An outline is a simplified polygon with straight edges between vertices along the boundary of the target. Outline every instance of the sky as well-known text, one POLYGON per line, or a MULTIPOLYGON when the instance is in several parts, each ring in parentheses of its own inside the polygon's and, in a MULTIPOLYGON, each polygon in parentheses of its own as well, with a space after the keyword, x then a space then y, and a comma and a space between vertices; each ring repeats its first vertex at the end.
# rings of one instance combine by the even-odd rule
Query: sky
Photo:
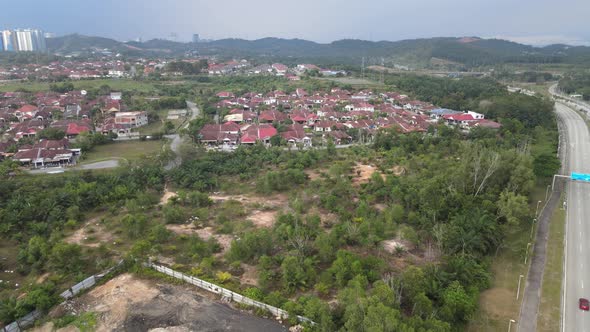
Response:
POLYGON ((27 28, 37 28, 60 35, 75 33, 113 38, 119 40, 163 38, 188 41, 195 32, 205 39, 237 38, 254 39, 267 37, 298 38, 324 43, 342 39, 387 40, 391 41, 420 38, 476 36, 488 38, 501 38, 534 45, 544 45, 554 43, 565 43, 575 45, 590 45, 590 30, 587 17, 590 12, 590 0, 377 0, 293 0, 289 1, 269 0, 23 0, 6 2, 0 9, 0 29, 27 28))

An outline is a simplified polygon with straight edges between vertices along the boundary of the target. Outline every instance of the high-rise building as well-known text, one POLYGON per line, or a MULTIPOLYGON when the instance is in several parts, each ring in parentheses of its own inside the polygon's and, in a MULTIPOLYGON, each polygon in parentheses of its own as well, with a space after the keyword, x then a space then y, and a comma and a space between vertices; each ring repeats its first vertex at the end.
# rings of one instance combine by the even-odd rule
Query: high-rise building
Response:
POLYGON ((15 35, 12 31, 8 30, 3 30, 5 31, 0 31, 0 39, 2 39, 3 49, 5 51, 16 51, 15 44, 16 44, 15 39, 15 35))
POLYGON ((200 39, 200 38, 199 34, 193 34, 192 38, 192 42, 195 43, 199 43, 200 39))
POLYGON ((19 29, 12 31, 10 30, 0 31, 0 37, 3 50, 8 51, 30 51, 41 52, 46 51, 46 43, 43 31, 34 29, 19 29))

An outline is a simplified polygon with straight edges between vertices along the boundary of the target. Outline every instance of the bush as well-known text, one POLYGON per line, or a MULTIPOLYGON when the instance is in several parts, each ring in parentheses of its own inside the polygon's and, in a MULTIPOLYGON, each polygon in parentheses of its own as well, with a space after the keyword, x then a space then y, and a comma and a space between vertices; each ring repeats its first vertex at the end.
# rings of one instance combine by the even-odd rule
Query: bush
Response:
POLYGON ((172 205, 167 205, 163 208, 163 212, 164 218, 167 224, 180 224, 185 222, 186 220, 186 216, 183 210, 179 208, 172 205))
POLYGON ((221 284, 228 282, 232 277, 230 273, 220 271, 216 273, 216 278, 221 284))

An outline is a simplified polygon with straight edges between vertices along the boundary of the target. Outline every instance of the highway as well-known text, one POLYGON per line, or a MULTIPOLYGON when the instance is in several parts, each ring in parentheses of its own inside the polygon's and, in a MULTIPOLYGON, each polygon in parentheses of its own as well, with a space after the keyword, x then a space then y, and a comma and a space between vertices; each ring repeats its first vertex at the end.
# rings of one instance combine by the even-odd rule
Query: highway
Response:
MULTIPOLYGON (((567 186, 566 199, 567 208, 565 250, 565 259, 562 307, 562 331, 590 332, 590 312, 581 311, 578 307, 578 301, 580 297, 590 298, 590 243, 588 239, 590 235, 590 183, 586 183, 570 181, 567 186)), ((565 126, 566 130, 565 137, 567 150, 564 170, 566 175, 571 172, 590 173, 590 137, 587 125, 578 113, 561 103, 556 103, 556 110, 557 114, 565 126)))

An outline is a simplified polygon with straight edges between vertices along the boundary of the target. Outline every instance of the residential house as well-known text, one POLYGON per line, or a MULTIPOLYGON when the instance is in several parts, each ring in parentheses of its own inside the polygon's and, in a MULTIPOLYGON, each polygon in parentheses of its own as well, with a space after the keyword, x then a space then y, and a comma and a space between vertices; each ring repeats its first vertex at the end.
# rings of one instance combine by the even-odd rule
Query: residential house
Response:
POLYGON ((345 132, 340 130, 333 130, 335 131, 330 131, 325 133, 323 136, 324 140, 327 140, 327 138, 331 138, 334 143, 334 144, 338 145, 347 144, 351 144, 352 142, 352 137, 345 132))
POLYGON ((135 128, 144 126, 148 124, 148 117, 146 112, 142 111, 135 112, 119 112, 115 113, 115 124, 122 125, 127 128, 135 128))
POLYGON ((21 122, 27 120, 34 118, 39 109, 38 107, 34 105, 26 104, 17 109, 14 113, 14 114, 21 122))
POLYGON ((283 64, 277 63, 273 64, 272 63, 272 67, 275 71, 277 76, 283 76, 287 73, 288 69, 288 67, 283 64))
POLYGON ((311 135, 306 134, 304 127, 299 124, 292 124, 287 127, 287 129, 280 134, 282 138, 286 140, 289 144, 293 145, 300 144, 306 147, 312 147, 312 140, 311 135))
POLYGON ((93 127, 91 121, 88 119, 83 119, 81 120, 59 120, 51 123, 50 127, 55 128, 61 129, 61 130, 65 131, 67 138, 73 138, 84 132, 92 132, 93 127))
POLYGON ((20 150, 13 155, 12 159, 21 163, 21 164, 30 166, 34 168, 44 167, 49 166, 68 165, 73 162, 74 152, 71 150, 58 149, 60 150, 50 150, 42 148, 33 148, 25 150, 20 150))
POLYGON ((216 96, 223 99, 230 98, 235 98, 234 94, 230 92, 226 91, 222 91, 222 92, 217 93, 216 96))
POLYGON ((264 122, 283 122, 287 120, 288 119, 288 115, 279 111, 273 110, 269 110, 267 111, 262 111, 259 116, 259 121, 264 122))
POLYGON ((257 142, 261 142, 265 144, 270 144, 270 138, 274 136, 278 133, 276 129, 270 124, 260 124, 258 125, 250 125, 242 128, 242 135, 240 139, 240 144, 247 144, 251 145, 257 142))
POLYGON ((213 124, 207 124, 199 131, 200 141, 202 143, 210 145, 216 145, 220 144, 229 145, 237 145, 239 138, 240 126, 235 123, 231 122, 227 122, 221 125, 213 124))

